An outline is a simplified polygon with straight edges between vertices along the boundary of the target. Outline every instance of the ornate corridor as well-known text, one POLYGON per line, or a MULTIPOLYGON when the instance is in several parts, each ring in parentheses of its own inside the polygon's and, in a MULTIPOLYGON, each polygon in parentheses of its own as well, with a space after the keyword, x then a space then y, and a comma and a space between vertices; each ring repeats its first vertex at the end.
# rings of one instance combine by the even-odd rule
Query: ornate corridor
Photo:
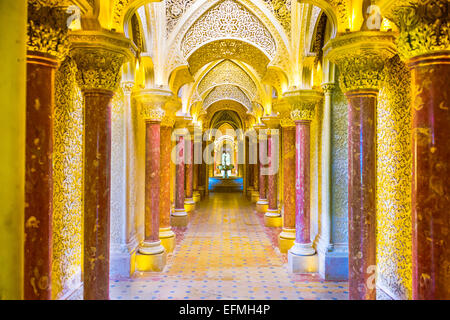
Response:
POLYGON ((251 202, 241 195, 234 193, 213 193, 209 199, 201 203, 191 219, 190 224, 178 246, 168 260, 164 271, 154 276, 141 274, 132 279, 111 279, 111 299, 193 299, 197 300, 210 299, 280 300, 285 299, 307 299, 318 300, 322 299, 335 300, 348 298, 347 282, 324 281, 317 275, 297 275, 289 273, 285 258, 271 240, 270 232, 263 225, 263 214, 256 214, 251 202))
POLYGON ((255 299, 450 300, 450 144, 449 81, 450 77, 449 0, 0 0, 0 136, 0 300, 217 299, 255 299))

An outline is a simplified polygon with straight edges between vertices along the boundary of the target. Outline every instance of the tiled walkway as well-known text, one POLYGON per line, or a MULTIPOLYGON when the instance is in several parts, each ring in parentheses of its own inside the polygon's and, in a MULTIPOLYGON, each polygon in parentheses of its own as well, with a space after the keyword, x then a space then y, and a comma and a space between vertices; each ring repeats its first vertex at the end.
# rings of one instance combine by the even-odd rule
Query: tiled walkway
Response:
POLYGON ((139 275, 131 279, 111 280, 110 299, 256 299, 348 299, 347 282, 324 282, 316 275, 302 276, 289 274, 282 255, 275 249, 254 211, 254 206, 239 193, 212 193, 209 199, 201 202, 191 217, 191 221, 184 235, 184 239, 177 246, 173 254, 169 255, 167 265, 163 272, 156 274, 139 275))

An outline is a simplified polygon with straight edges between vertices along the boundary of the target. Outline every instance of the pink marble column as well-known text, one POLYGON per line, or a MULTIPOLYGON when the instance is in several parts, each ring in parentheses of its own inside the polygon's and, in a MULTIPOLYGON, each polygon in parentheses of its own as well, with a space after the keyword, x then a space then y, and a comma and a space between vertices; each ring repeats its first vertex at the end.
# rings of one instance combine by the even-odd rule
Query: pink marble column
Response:
POLYGON ((185 203, 190 204, 194 203, 193 202, 193 183, 194 169, 193 158, 194 152, 193 143, 193 139, 190 139, 186 141, 186 157, 190 158, 186 158, 185 171, 186 169, 185 175, 186 173, 186 186, 185 203))
POLYGON ((260 140, 258 145, 259 161, 260 161, 259 166, 259 190, 260 200, 264 200, 267 204, 267 195, 266 190, 267 192, 267 177, 264 173, 267 169, 266 170, 267 166, 261 162, 261 159, 265 156, 262 154, 264 149, 262 147, 261 149, 261 144, 266 142, 267 141, 262 141, 260 140))
POLYGON ((276 168, 275 161, 277 161, 273 158, 277 156, 277 152, 273 134, 268 137, 268 146, 269 164, 268 169, 269 167, 269 174, 267 178, 268 179, 267 183, 268 205, 268 210, 266 214, 272 214, 279 215, 277 205, 278 198, 277 197, 278 194, 277 189, 277 172, 278 168, 276 168))
POLYGON ((295 243, 290 252, 295 255, 302 256, 315 255, 315 250, 313 249, 310 237, 310 126, 311 120, 296 120, 296 155, 295 166, 296 164, 295 177, 296 180, 295 185, 295 201, 296 205, 295 210, 295 223, 296 234, 295 243))
POLYGON ((349 178, 348 183, 349 227, 349 299, 354 300, 374 300, 376 296, 375 288, 369 288, 367 284, 371 275, 370 268, 376 265, 376 208, 375 204, 376 198, 376 120, 377 90, 356 90, 345 93, 349 103, 349 129, 348 146, 349 150, 348 169, 349 178))
POLYGON ((143 254, 156 254, 164 252, 159 237, 160 213, 160 157, 160 121, 148 119, 146 122, 146 146, 145 179, 145 230, 144 241, 138 251, 143 254))
POLYGON ((176 166, 175 189, 175 210, 172 214, 173 217, 188 217, 184 207, 185 203, 185 139, 183 135, 177 136, 176 154, 177 152, 176 166))

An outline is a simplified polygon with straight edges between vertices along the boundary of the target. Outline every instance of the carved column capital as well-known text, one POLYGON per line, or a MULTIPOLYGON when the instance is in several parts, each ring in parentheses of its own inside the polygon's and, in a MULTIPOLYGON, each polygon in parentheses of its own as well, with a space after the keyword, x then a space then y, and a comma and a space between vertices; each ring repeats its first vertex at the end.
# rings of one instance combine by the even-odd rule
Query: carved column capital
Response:
POLYGON ((335 88, 335 84, 333 83, 324 83, 323 85, 322 83, 322 88, 325 95, 330 94, 332 94, 335 88))
POLYGON ((323 97, 323 92, 316 90, 301 89, 301 90, 290 91, 285 93, 282 97, 287 100, 291 107, 291 111, 290 116, 293 121, 307 120, 312 121, 315 116, 315 112, 317 104, 321 101, 323 97))
POLYGON ((28 0, 28 14, 27 37, 27 51, 47 55, 59 61, 63 61, 69 50, 69 41, 67 36, 68 30, 67 22, 69 17, 65 7, 67 5, 66 1, 58 0, 47 1, 39 0, 28 0))
POLYGON ((325 56, 339 67, 340 73, 340 85, 344 93, 355 90, 379 90, 381 79, 381 73, 384 67, 385 62, 396 54, 396 48, 394 42, 395 38, 393 34, 385 32, 373 31, 361 31, 342 35, 330 41, 324 48, 325 56))
POLYGON ((122 81, 121 84, 122 89, 125 95, 129 95, 131 94, 133 89, 135 85, 136 84, 132 81, 122 81))
POLYGON ((267 129, 277 129, 280 123, 280 118, 279 118, 276 116, 264 116, 266 117, 262 117, 261 120, 266 126, 267 129))
POLYGON ((130 41, 121 35, 114 32, 106 31, 78 31, 70 33, 69 38, 72 46, 71 53, 78 66, 77 80, 80 87, 83 91, 92 90, 105 90, 113 92, 117 89, 121 81, 120 70, 124 62, 133 59, 134 48, 132 46, 130 41))
POLYGON ((172 92, 160 89, 144 89, 132 93, 132 99, 135 103, 142 117, 147 120, 162 121, 166 115, 165 108, 166 104, 172 96, 172 92))
POLYGON ((443 51, 450 51, 450 45, 449 35, 450 25, 450 4, 448 0, 410 0, 406 2, 403 0, 399 1, 388 1, 386 5, 381 8, 383 14, 397 25, 401 31, 397 41, 398 50, 401 57, 406 60, 423 55, 443 51))

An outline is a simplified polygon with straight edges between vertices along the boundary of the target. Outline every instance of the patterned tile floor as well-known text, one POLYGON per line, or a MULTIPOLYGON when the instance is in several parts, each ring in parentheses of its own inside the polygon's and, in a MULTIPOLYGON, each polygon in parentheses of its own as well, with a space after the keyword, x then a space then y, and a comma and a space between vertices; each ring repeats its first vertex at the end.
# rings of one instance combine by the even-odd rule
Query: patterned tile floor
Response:
POLYGON ((348 299, 348 282, 336 282, 324 281, 317 275, 293 275, 288 273, 285 259, 273 245, 252 204, 239 193, 215 193, 199 204, 196 211, 192 214, 190 223, 181 242, 177 244, 175 251, 168 256, 166 268, 161 273, 139 274, 129 279, 111 279, 110 299, 194 299, 198 300, 233 299, 311 299, 315 300, 324 299, 348 299))

